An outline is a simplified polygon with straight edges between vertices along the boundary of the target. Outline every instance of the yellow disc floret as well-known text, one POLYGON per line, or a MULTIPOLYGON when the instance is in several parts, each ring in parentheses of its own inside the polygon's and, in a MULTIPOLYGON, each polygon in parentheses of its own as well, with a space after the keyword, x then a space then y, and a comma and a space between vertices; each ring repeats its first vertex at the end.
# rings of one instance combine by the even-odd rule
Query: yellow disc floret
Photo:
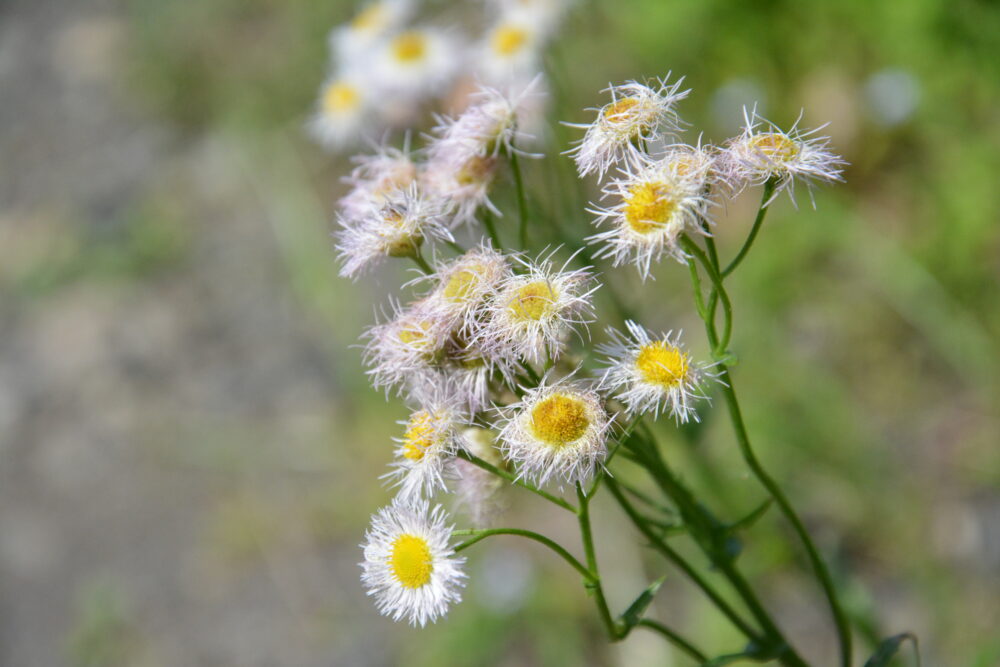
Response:
POLYGON ((482 275, 485 268, 482 264, 472 264, 455 271, 447 280, 443 286, 442 293, 445 298, 454 303, 460 303, 466 300, 475 293, 482 280, 482 275))
POLYGON ((400 62, 409 64, 422 60, 425 56, 427 49, 426 37, 418 31, 408 31, 400 34, 393 41, 391 46, 394 57, 400 62))
POLYGON ((529 283, 518 289, 513 300, 508 306, 508 310, 517 317, 537 321, 551 314, 557 299, 557 294, 549 282, 542 280, 529 283))
POLYGON ((677 201, 670 196, 670 189, 667 184, 659 182, 641 182, 631 186, 625 199, 624 212, 625 219, 631 229, 639 234, 646 234, 662 228, 672 217, 677 207, 677 201))
POLYGON ((492 37, 492 48, 498 54, 504 56, 510 56, 518 52, 526 43, 528 38, 528 34, 526 30, 518 26, 510 25, 505 25, 496 29, 492 37))
POLYGON ((407 346, 417 350, 426 350, 432 346, 434 340, 433 329, 433 324, 429 321, 416 321, 408 324, 399 330, 397 335, 400 342, 407 346))
POLYGON ((351 22, 351 26, 356 30, 373 32, 379 29, 384 22, 385 13, 385 8, 382 3, 376 3, 362 10, 351 22))
POLYGON ((340 114, 349 112, 357 108, 360 102, 360 94, 356 87, 346 82, 338 81, 329 85, 323 93, 322 102, 323 110, 330 114, 340 114))
POLYGON ((680 385, 688 374, 690 362, 688 356, 676 346, 663 341, 657 341, 642 346, 639 350, 635 363, 640 375, 645 382, 670 388, 680 385))
POLYGON ((423 458, 427 451, 434 443, 434 418, 426 411, 419 411, 412 416, 407 425, 407 429, 404 435, 402 445, 404 457, 412 461, 419 461, 423 458))
POLYGON ((590 425, 590 421, 586 404, 580 398, 564 394, 556 394, 542 400, 531 409, 530 426, 535 437, 553 447, 561 447, 576 441, 584 435, 590 425))
POLYGON ((770 160, 779 163, 787 162, 795 158, 799 152, 799 148, 796 142, 785 134, 778 132, 769 132, 756 135, 751 139, 750 145, 770 160))
POLYGON ((639 100, 634 97, 627 97, 616 101, 605 106, 603 110, 603 116, 606 121, 614 124, 625 123, 633 121, 638 111, 639 100))
POLYGON ((433 558, 427 541, 421 537, 409 534, 402 534, 395 539, 392 545, 392 550, 389 560, 391 569, 394 576, 403 587, 413 589, 419 588, 429 583, 433 570, 433 558))

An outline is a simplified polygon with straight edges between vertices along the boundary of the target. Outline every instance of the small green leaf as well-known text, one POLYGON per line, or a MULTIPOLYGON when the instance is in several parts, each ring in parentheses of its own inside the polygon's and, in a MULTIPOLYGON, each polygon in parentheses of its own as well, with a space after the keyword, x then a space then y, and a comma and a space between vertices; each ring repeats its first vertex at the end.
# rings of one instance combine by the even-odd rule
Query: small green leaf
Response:
POLYGON ((918 641, 915 635, 907 632, 892 636, 885 639, 880 643, 876 651, 869 660, 865 663, 864 667, 886 667, 898 652, 903 642, 909 640, 913 642, 916 656, 916 664, 920 666, 920 657, 918 641))
POLYGON ((621 616, 621 619, 624 624, 626 633, 632 629, 642 618, 647 608, 655 596, 658 590, 666 579, 665 575, 648 586, 632 603, 621 616))
POLYGON ((734 532, 746 529, 750 527, 754 524, 765 514, 772 504, 773 499, 768 498, 750 513, 741 519, 729 525, 730 532, 734 532))

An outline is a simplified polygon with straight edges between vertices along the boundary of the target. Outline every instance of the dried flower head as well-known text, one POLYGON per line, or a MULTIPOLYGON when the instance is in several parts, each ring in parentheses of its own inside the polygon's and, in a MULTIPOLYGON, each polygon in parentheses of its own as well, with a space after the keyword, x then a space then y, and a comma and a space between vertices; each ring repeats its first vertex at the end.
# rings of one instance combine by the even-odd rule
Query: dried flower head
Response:
POLYGON ((432 160, 426 164, 420 173, 420 181, 423 188, 441 200, 450 204, 451 228, 474 223, 479 209, 485 207, 495 216, 503 215, 489 199, 489 192, 495 178, 499 163, 499 158, 491 155, 469 157, 463 164, 455 165, 449 160, 432 160))
POLYGON ((735 191, 773 179, 775 183, 774 194, 769 203, 783 190, 787 190, 794 203, 794 187, 796 180, 801 181, 808 187, 817 182, 842 181, 842 167, 846 164, 844 160, 827 149, 830 138, 816 135, 824 126, 804 132, 797 127, 801 117, 787 133, 757 114, 756 109, 748 110, 744 108, 745 125, 742 134, 729 142, 724 154, 725 167, 735 191))
POLYGON ((353 277, 374 266, 387 257, 413 257, 418 254, 423 243, 427 240, 454 240, 445 223, 447 210, 443 202, 435 197, 429 197, 414 184, 404 190, 398 190, 386 196, 385 203, 358 221, 340 217, 341 229, 337 236, 337 250, 342 262, 340 276, 353 277))
POLYGON ((626 321, 627 336, 611 328, 607 330, 612 342, 598 346, 598 351, 608 357, 604 362, 609 366, 604 372, 599 385, 623 403, 630 414, 643 414, 652 411, 655 417, 662 411, 667 412, 678 422, 699 421, 694 405, 696 400, 706 398, 702 391, 706 381, 714 377, 705 366, 693 360, 680 344, 680 334, 674 335, 671 331, 656 337, 636 322, 626 321))
POLYGON ((452 528, 446 526, 446 516, 440 505, 430 509, 426 500, 418 500, 405 504, 396 502, 374 514, 363 545, 364 555, 362 581, 369 595, 374 597, 379 611, 397 621, 404 617, 413 625, 423 626, 444 615, 450 606, 460 601, 460 589, 466 576, 461 569, 465 559, 456 555, 449 544, 452 528))
POLYGON ((358 164, 344 181, 352 187, 349 191, 338 203, 341 215, 344 219, 356 222, 368 216, 386 204, 390 197, 408 189, 415 183, 417 175, 417 167, 406 149, 400 150, 390 146, 380 145, 373 154, 354 156, 353 161, 358 164))
POLYGON ((581 177, 595 171, 601 179, 612 166, 638 154, 645 144, 659 138, 679 131, 679 121, 673 108, 676 102, 687 96, 688 90, 680 91, 681 79, 669 85, 666 78, 658 81, 656 88, 632 81, 622 85, 609 87, 605 92, 611 92, 612 101, 599 109, 589 109, 598 113, 595 119, 590 125, 570 125, 586 129, 586 135, 570 153, 574 158, 581 177))
POLYGON ((436 372, 435 368, 440 362, 452 334, 450 323, 425 299, 420 299, 404 309, 393 303, 393 315, 386 321, 375 325, 366 332, 365 362, 370 367, 368 371, 375 388, 394 388, 401 393, 417 393, 421 396, 428 396, 428 387, 432 385, 436 372))
POLYGON ((536 388, 528 389, 521 401, 501 410, 500 441, 504 456, 515 463, 520 476, 540 485, 553 478, 571 484, 590 480, 607 455, 606 441, 610 420, 597 393, 582 383, 563 380, 549 386, 544 382, 536 388))
POLYGON ((408 420, 399 423, 405 427, 403 438, 397 440, 396 459, 391 470, 384 476, 400 487, 398 494, 401 502, 408 502, 423 496, 431 497, 435 491, 445 489, 444 477, 458 447, 458 428, 463 422, 459 409, 445 400, 435 399, 429 401, 420 409, 412 413, 408 420))

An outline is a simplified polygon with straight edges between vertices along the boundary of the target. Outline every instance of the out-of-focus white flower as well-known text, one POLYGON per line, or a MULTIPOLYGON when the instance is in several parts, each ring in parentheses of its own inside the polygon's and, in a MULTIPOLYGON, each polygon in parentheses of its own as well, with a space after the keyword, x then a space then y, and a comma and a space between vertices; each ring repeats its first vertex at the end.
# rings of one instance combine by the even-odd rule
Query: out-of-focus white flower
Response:
POLYGON ((497 7, 499 16, 510 21, 523 23, 531 26, 545 38, 549 37, 553 31, 557 28, 566 12, 572 4, 572 0, 498 0, 494 3, 497 7))
POLYGON ((378 89, 395 98, 397 103, 428 98, 440 92, 453 78, 461 64, 459 44, 451 35, 442 30, 431 28, 411 28, 393 35, 379 45, 372 57, 372 74, 378 89))
POLYGON ((597 118, 590 124, 567 124, 571 126, 587 129, 585 136, 570 153, 575 159, 580 177, 596 172, 601 179, 611 166, 640 153, 639 149, 649 142, 679 132, 680 122, 673 108, 676 102, 687 96, 690 90, 680 90, 683 78, 669 85, 665 77, 653 87, 632 81, 622 85, 609 87, 605 92, 611 92, 612 102, 600 108, 588 109, 597 112, 597 118))
POLYGON ((473 339, 491 356, 516 356, 539 364, 547 355, 554 360, 559 356, 570 332, 578 325, 585 325, 592 320, 593 311, 591 297, 599 286, 592 286, 591 273, 586 269, 568 271, 565 264, 561 269, 555 269, 550 258, 531 262, 516 257, 526 273, 510 276, 500 285, 495 296, 488 305, 485 323, 473 335, 473 339))
POLYGON ((423 496, 431 497, 435 491, 445 489, 444 475, 458 447, 458 429, 462 422, 459 410, 447 401, 437 399, 425 403, 423 408, 412 413, 408 420, 399 424, 405 426, 405 431, 396 450, 396 460, 390 472, 384 475, 400 487, 398 494, 401 501, 408 502, 423 496))
POLYGON ((611 343, 598 345, 598 352, 608 356, 605 362, 608 366, 600 381, 599 388, 607 390, 623 403, 630 414, 643 414, 652 411, 655 417, 662 411, 667 412, 679 423, 699 420, 694 404, 699 399, 704 399, 703 386, 707 379, 715 377, 708 372, 708 367, 692 360, 680 343, 680 333, 674 335, 671 331, 656 337, 636 322, 626 321, 627 335, 608 328, 611 343))
POLYGON ((350 190, 338 203, 341 215, 346 221, 358 222, 386 204, 391 196, 396 195, 399 191, 406 190, 416 181, 417 167, 406 150, 400 150, 390 146, 381 145, 374 154, 357 156, 353 159, 358 165, 344 181, 352 186, 350 190))
POLYGON ((446 515, 440 505, 430 509, 426 500, 417 500, 406 504, 396 502, 374 514, 365 538, 361 580, 380 612, 397 621, 404 617, 413 625, 423 626, 444 615, 450 606, 461 601, 460 589, 466 576, 462 570, 465 559, 456 555, 449 544, 452 528, 446 525, 446 515))
POLYGON ((483 40, 476 48, 477 74, 485 81, 492 85, 508 86, 516 82, 527 80, 540 70, 540 58, 544 37, 539 25, 531 21, 531 16, 519 14, 515 16, 505 16, 488 30, 483 40))
POLYGON ((415 8, 413 0, 377 0, 368 4, 348 23, 334 28, 330 33, 328 41, 332 57, 341 65, 350 66, 364 63, 370 55, 373 48, 386 34, 399 28, 411 17, 415 8))
MULTIPOLYGON (((503 490, 505 486, 503 479, 461 458, 455 458, 456 490, 460 507, 466 511, 473 525, 480 528, 489 526, 505 509, 503 490)), ((504 466, 492 432, 486 429, 475 427, 470 427, 461 432, 462 443, 468 452, 498 468, 504 466)))
POLYGON ((366 333, 365 361, 369 368, 367 372, 376 388, 394 388, 400 393, 420 393, 417 398, 431 395, 432 379, 436 373, 435 367, 442 359, 446 345, 452 334, 450 323, 442 317, 440 311, 430 306, 427 299, 421 299, 404 308, 393 303, 393 313, 387 320, 371 327, 366 333))
POLYGON ((337 149, 359 143, 365 130, 370 125, 370 92, 360 77, 352 75, 341 75, 327 80, 321 88, 315 111, 307 124, 307 128, 316 141, 327 149, 337 149))
POLYGON ((386 257, 407 257, 416 256, 425 240, 454 240, 446 225, 446 208, 443 202, 436 198, 427 196, 414 184, 405 190, 400 190, 387 196, 385 203, 358 221, 340 218, 341 229, 337 236, 337 250, 342 262, 340 275, 344 277, 354 277, 377 264, 386 257))
POLYGON ((808 187, 817 182, 842 181, 842 166, 846 164, 844 160, 827 149, 829 138, 815 135, 826 126, 807 131, 798 130, 798 120, 789 131, 785 132, 757 114, 755 109, 744 109, 745 124, 742 134, 728 143, 723 155, 729 180, 737 192, 748 186, 761 184, 773 178, 775 182, 774 193, 768 204, 783 190, 787 190, 794 203, 794 185, 797 180, 803 182, 808 187))
POLYGON ((610 257, 615 267, 627 262, 634 262, 644 280, 649 277, 652 263, 667 254, 685 263, 687 257, 680 245, 681 235, 688 232, 704 233, 698 218, 704 216, 708 204, 705 188, 711 164, 706 155, 696 149, 675 148, 660 159, 643 158, 627 164, 621 171, 623 178, 611 181, 603 189, 604 199, 610 198, 613 204, 587 209, 597 216, 596 223, 610 222, 610 229, 589 237, 587 242, 603 244, 596 254, 597 257, 610 257))
POLYGON ((544 382, 536 388, 528 389, 521 401, 501 410, 501 448, 506 458, 516 464, 519 476, 540 485, 554 478, 560 483, 582 483, 592 478, 598 467, 602 465, 607 453, 606 441, 610 420, 597 393, 580 382, 562 380, 549 386, 544 382))

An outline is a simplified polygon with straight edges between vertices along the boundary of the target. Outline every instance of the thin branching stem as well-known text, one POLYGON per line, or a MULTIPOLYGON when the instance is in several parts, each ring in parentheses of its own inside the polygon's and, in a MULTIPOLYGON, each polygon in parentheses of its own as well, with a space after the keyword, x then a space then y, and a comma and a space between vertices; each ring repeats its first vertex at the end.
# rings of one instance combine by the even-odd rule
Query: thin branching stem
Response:
POLYGON ((526 489, 547 500, 575 514, 577 513, 577 508, 570 503, 539 488, 505 470, 501 469, 478 457, 464 450, 459 450, 455 455, 483 469, 516 485, 526 489))
POLYGON ((769 204, 776 186, 776 180, 772 178, 765 182, 761 202, 752 227, 750 233, 736 256, 721 273, 722 278, 727 277, 736 269, 746 256, 753 244, 759 232, 769 207, 769 204))
POLYGON ((636 625, 639 627, 644 627, 657 633, 663 636, 674 645, 696 661, 700 663, 705 663, 708 659, 704 653, 697 648, 690 642, 668 627, 663 624, 648 618, 642 618, 636 625))
POLYGON ((540 543, 546 546, 561 557, 583 576, 586 581, 593 582, 594 577, 590 570, 558 543, 538 533, 524 529, 510 528, 494 528, 496 529, 473 530, 455 530, 452 534, 458 536, 472 536, 471 538, 455 547, 455 552, 460 552, 491 536, 500 535, 512 535, 524 537, 540 543))

